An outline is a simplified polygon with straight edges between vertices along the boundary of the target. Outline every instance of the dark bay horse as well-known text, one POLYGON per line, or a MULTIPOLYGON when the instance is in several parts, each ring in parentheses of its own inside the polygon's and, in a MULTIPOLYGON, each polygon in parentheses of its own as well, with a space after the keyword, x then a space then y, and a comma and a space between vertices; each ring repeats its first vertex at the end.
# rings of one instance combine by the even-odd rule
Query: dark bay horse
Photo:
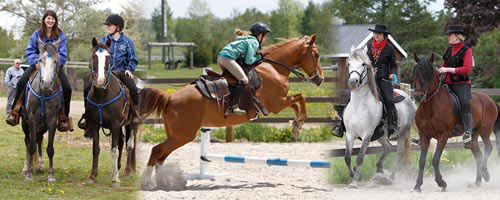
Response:
MULTIPOLYGON (((194 84, 190 84, 170 95, 158 89, 146 88, 141 92, 140 114, 144 117, 155 111, 162 117, 167 136, 167 140, 153 148, 149 160, 142 176, 142 185, 144 189, 151 189, 155 186, 151 183, 151 175, 153 171, 153 166, 160 167, 170 153, 187 143, 195 139, 197 131, 201 126, 223 127, 246 123, 257 114, 251 109, 249 115, 231 115, 225 118, 223 110, 219 110, 217 102, 210 99, 201 94, 194 84)), ((320 85, 324 78, 319 59, 320 55, 315 44, 316 35, 299 38, 293 38, 265 48, 262 52, 264 57, 278 62, 265 61, 255 68, 262 80, 262 85, 256 92, 265 108, 275 114, 290 106, 295 111, 296 117, 293 123, 293 129, 295 134, 299 133, 306 117, 305 98, 300 94, 292 96, 287 96, 289 89, 289 81, 288 77, 291 71, 287 66, 297 66, 306 72, 314 84, 320 85)))
POLYGON ((28 81, 25 92, 25 99, 22 108, 22 129, 25 134, 26 158, 23 169, 21 174, 25 176, 25 181, 32 181, 33 162, 35 154, 38 150, 38 166, 37 171, 42 172, 43 168, 42 150, 43 136, 45 132, 49 132, 47 149, 46 149, 49 159, 48 182, 53 184, 56 180, 54 176, 53 163, 54 150, 53 146, 57 122, 58 114, 62 108, 62 91, 61 84, 57 75, 60 69, 59 64, 58 50, 59 40, 55 44, 49 43, 44 43, 38 38, 39 47, 41 46, 39 58, 39 70, 37 70, 31 80, 28 81))
POLYGON ((119 173, 122 148, 124 143, 123 132, 123 126, 126 130, 127 160, 125 172, 125 176, 127 176, 135 171, 135 152, 136 142, 135 140, 139 124, 132 124, 132 116, 129 111, 131 102, 128 91, 118 78, 114 76, 111 70, 109 61, 110 57, 109 48, 111 44, 111 40, 107 40, 106 44, 100 43, 93 37, 92 44, 92 56, 90 64, 92 85, 89 93, 85 100, 85 109, 87 120, 87 128, 93 140, 93 159, 92 170, 90 175, 86 182, 90 184, 95 183, 98 172, 98 163, 100 150, 99 143, 99 129, 109 129, 112 139, 111 146, 112 164, 113 162, 112 173, 112 187, 120 187, 119 173))
MULTIPOLYGON (((435 180, 444 192, 448 184, 443 179, 439 169, 439 164, 441 156, 449 138, 453 136, 453 130, 457 121, 451 100, 450 95, 441 83, 439 73, 433 64, 434 54, 428 59, 419 59, 415 54, 415 60, 417 63, 413 71, 413 77, 415 85, 415 97, 416 101, 420 102, 416 115, 416 124, 419 131, 421 150, 419 162, 419 171, 416 184, 414 190, 420 193, 423 182, 423 172, 425 165, 427 152, 429 145, 430 139, 434 138, 438 141, 436 150, 432 162, 435 173, 435 180)), ((492 145, 490 139, 491 132, 495 130, 497 146, 500 146, 500 123, 499 108, 491 98, 485 94, 480 92, 472 92, 470 101, 473 117, 473 124, 472 140, 470 147, 476 161, 477 168, 475 185, 480 186, 483 178, 487 182, 490 178, 487 166, 487 162, 492 150, 492 145), (485 146, 485 153, 484 158, 478 144, 478 137, 481 137, 485 146)))

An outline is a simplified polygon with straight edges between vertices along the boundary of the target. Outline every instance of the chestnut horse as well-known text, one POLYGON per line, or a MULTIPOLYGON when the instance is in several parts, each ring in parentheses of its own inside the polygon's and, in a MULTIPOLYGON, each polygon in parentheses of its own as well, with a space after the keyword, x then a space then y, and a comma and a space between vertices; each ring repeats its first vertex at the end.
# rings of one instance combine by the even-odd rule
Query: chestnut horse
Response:
MULTIPOLYGON (((251 109, 247 115, 230 115, 225 118, 223 109, 219 109, 217 102, 210 99, 201 94, 193 83, 184 87, 170 95, 158 89, 146 88, 141 91, 140 98, 148 101, 142 101, 139 111, 143 118, 155 111, 162 117, 167 137, 166 141, 153 147, 149 160, 142 176, 142 185, 144 189, 152 189, 154 186, 151 181, 153 166, 160 167, 170 153, 189 142, 195 139, 197 131, 201 126, 218 127, 223 127, 246 123, 257 115, 255 111, 251 109)), ((296 137, 299 133, 306 117, 306 109, 305 98, 300 94, 287 96, 289 89, 289 81, 288 77, 291 71, 297 70, 288 66, 300 67, 310 77, 312 82, 319 86, 324 78, 320 63, 318 50, 315 44, 316 35, 289 39, 263 49, 262 54, 265 61, 258 65, 256 69, 262 81, 261 86, 256 92, 265 108, 275 114, 288 107, 292 108, 296 115, 293 125, 293 130, 296 137)))
MULTIPOLYGON (((439 164, 441 156, 449 138, 454 136, 452 132, 457 121, 451 100, 450 95, 446 90, 441 82, 439 74, 433 64, 434 54, 428 59, 419 59, 415 54, 415 60, 417 63, 413 71, 413 77, 415 84, 415 100, 420 102, 415 119, 417 127, 419 131, 421 150, 419 162, 419 171, 416 184, 414 190, 420 193, 423 180, 423 172, 426 160, 427 151, 429 146, 430 139, 434 138, 438 141, 436 150, 432 162, 435 173, 435 180, 444 192, 448 184, 443 179, 439 169, 439 164)), ((480 186, 483 178, 487 182, 490 178, 487 166, 487 162, 492 150, 492 145, 490 139, 491 132, 495 130, 498 145, 500 122, 498 110, 498 106, 490 97, 483 93, 479 92, 472 92, 470 102, 473 118, 473 124, 472 140, 470 147, 476 161, 477 169, 475 185, 480 186), (481 136, 485 146, 485 155, 483 156, 478 145, 478 137, 481 136)))

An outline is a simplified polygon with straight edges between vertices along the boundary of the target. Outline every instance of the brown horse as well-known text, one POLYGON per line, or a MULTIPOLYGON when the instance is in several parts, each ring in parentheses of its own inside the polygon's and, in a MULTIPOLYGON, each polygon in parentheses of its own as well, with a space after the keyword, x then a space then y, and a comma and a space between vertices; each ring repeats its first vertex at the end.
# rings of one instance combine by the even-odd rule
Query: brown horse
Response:
MULTIPOLYGON (((140 93, 141 99, 147 99, 147 101, 141 101, 140 112, 143 118, 155 111, 162 117, 167 136, 167 140, 153 148, 148 162, 142 177, 142 185, 144 189, 151 189, 155 186, 151 182, 151 177, 153 166, 160 167, 170 153, 187 143, 195 139, 197 131, 201 126, 216 127, 223 127, 246 123, 257 115, 255 110, 250 110, 248 115, 231 115, 224 118, 224 111, 219 109, 217 102, 210 99, 201 94, 194 84, 186 86, 170 95, 158 89, 146 88, 140 93)), ((293 38, 265 48, 262 52, 263 56, 278 62, 264 62, 255 67, 262 80, 261 87, 256 92, 265 108, 275 114, 288 107, 292 108, 296 115, 293 125, 294 135, 298 135, 306 117, 305 98, 300 94, 292 96, 287 96, 289 89, 289 76, 291 68, 287 66, 297 66, 306 72, 309 77, 314 77, 310 80, 319 86, 324 78, 319 59, 320 55, 315 44, 316 35, 299 38, 293 38)))
MULTIPOLYGON (((423 180, 423 172, 426 160, 427 151, 429 146, 430 139, 434 137, 438 141, 436 150, 432 162, 435 173, 435 180, 444 192, 448 184, 443 179, 439 169, 439 164, 441 156, 449 138, 455 136, 453 130, 457 121, 451 101, 450 95, 441 83, 437 69, 433 66, 434 54, 428 59, 419 59, 415 54, 415 60, 417 63, 413 71, 413 77, 415 84, 415 97, 416 101, 420 102, 416 115, 416 124, 419 131, 421 150, 419 162, 419 171, 416 184, 414 190, 420 193, 423 180)), ((476 92, 472 92, 470 101, 473 117, 473 126, 472 141, 469 148, 470 148, 476 160, 477 169, 475 185, 480 186, 482 178, 487 182, 490 178, 487 166, 487 162, 492 150, 492 145, 490 139, 491 132, 495 129, 495 134, 499 137, 500 120, 498 111, 498 107, 492 99, 484 93, 476 92), (478 145, 478 137, 481 136, 485 146, 485 155, 483 156, 478 145)), ((499 141, 497 139, 497 146, 499 141)))

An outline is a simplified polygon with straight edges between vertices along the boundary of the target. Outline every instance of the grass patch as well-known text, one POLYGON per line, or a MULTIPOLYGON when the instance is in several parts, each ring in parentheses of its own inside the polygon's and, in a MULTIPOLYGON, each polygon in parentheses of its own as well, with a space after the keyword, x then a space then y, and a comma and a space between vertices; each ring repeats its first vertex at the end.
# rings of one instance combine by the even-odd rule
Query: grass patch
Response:
MULTIPOLYGON (((2 172, 0 175, 0 184, 2 188, 0 195, 0 199, 121 199, 136 199, 138 188, 138 178, 134 177, 130 179, 121 178, 121 188, 111 188, 111 180, 110 176, 112 163, 109 148, 108 137, 101 136, 101 150, 99 162, 99 174, 96 185, 82 185, 81 183, 85 181, 90 174, 92 163, 92 147, 90 142, 82 138, 83 132, 79 129, 68 135, 64 133, 56 132, 56 138, 54 144, 55 151, 54 160, 54 173, 56 180, 56 184, 47 184, 48 157, 45 150, 48 139, 44 140, 43 156, 45 168, 45 172, 42 174, 33 173, 34 182, 24 182, 24 177, 20 175, 24 163, 25 155, 24 135, 20 126, 12 127, 4 123, 0 125, 0 141, 1 139, 0 148, 2 152, 0 155, 0 168, 2 172), (67 135, 69 139, 67 142, 67 135)), ((123 174, 126 155, 122 160, 122 168, 119 173, 123 174)), ((4 120, 5 116, 1 116, 0 120, 4 120)))
MULTIPOLYGON (((234 135, 236 140, 242 140, 252 142, 276 142, 280 143, 295 142, 290 128, 277 128, 262 124, 249 123, 251 124, 245 124, 234 127, 234 135)), ((298 142, 307 142, 311 143, 316 142, 325 142, 337 139, 331 135, 331 127, 326 125, 319 128, 302 129, 298 142)), ((145 125, 143 133, 142 142, 148 142, 159 143, 165 141, 166 135, 163 128, 155 128, 151 125, 145 125)), ((225 130, 223 128, 212 131, 211 138, 225 140, 226 135, 225 130)), ((200 133, 198 130, 198 138, 200 133)))

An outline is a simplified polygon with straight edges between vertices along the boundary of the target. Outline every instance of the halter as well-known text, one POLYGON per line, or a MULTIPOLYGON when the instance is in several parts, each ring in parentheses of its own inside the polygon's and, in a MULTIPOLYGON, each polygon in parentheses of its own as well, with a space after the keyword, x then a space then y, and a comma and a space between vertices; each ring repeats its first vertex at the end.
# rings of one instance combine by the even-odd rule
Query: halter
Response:
MULTIPOLYGON (((279 61, 269 58, 265 57, 264 56, 263 61, 272 63, 277 64, 284 67, 294 74, 303 82, 308 82, 318 76, 319 76, 317 70, 309 77, 305 77, 305 75, 297 70, 295 67, 291 67, 288 65, 279 61)), ((299 58, 299 62, 305 54, 306 53, 302 53, 300 57, 299 58)), ((315 66, 317 66, 317 63, 316 59, 313 59, 315 63, 315 66)))
MULTIPOLYGON (((58 91, 56 91, 53 95, 49 96, 42 96, 37 93, 32 87, 31 85, 31 81, 29 81, 25 90, 25 96, 24 107, 27 108, 28 102, 28 91, 30 91, 35 97, 41 101, 40 103, 41 105, 41 124, 43 125, 45 114, 45 101, 50 100, 54 98, 59 95, 60 99, 58 106, 58 110, 61 110, 62 108, 62 87, 60 87, 58 91)), ((52 86, 55 81, 53 81, 51 85, 51 89, 52 87, 52 86)), ((36 72, 40 74, 40 70, 36 72)), ((41 82, 39 82, 39 87, 41 84, 41 82)), ((38 76, 41 77, 41 74, 38 76)), ((39 89, 40 91, 40 86, 39 89)))
MULTIPOLYGON (((424 91, 424 95, 423 96, 424 100, 423 103, 425 103, 429 101, 431 99, 439 92, 439 88, 440 88, 444 79, 441 75, 439 75, 438 79, 439 77, 438 85, 436 89, 427 99, 427 95, 430 89, 430 85, 429 88, 425 89, 421 88, 415 88, 414 91, 424 91)), ((446 76, 445 77, 446 79, 446 76)))
MULTIPOLYGON (((109 83, 109 80, 111 76, 112 70, 109 68, 108 72, 106 72, 106 78, 104 86, 104 89, 106 89, 109 83)), ((94 64, 93 60, 94 62, 93 56, 91 56, 91 60, 90 65, 92 75, 95 77, 97 77, 96 73, 98 73, 94 70, 94 66, 93 62, 94 64)), ((96 83, 97 79, 95 78, 93 80, 93 85, 96 86, 97 82, 96 83)), ((98 51, 101 52, 105 49, 99 48, 98 51)))
POLYGON ((360 73, 357 71, 356 70, 352 70, 349 74, 349 78, 352 76, 350 75, 354 73, 358 74, 359 78, 360 76, 360 83, 363 83, 365 78, 366 78, 368 73, 367 72, 367 66, 369 66, 365 63, 363 63, 362 66, 364 67, 362 72, 360 73))

